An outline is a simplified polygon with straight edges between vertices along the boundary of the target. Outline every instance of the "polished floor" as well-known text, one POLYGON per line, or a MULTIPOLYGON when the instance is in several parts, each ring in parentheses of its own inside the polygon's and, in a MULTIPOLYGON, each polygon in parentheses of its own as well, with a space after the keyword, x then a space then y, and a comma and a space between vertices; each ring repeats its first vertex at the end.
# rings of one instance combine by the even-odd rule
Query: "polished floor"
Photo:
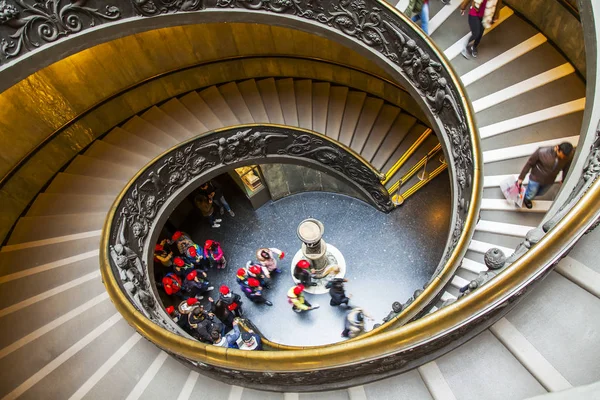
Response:
MULTIPOLYGON (((258 247, 277 247, 287 254, 280 263, 283 273, 274 277, 273 287, 265 291, 266 297, 274 303, 273 307, 253 304, 248 299, 244 301, 244 312, 268 339, 276 342, 292 345, 319 345, 340 341, 346 309, 329 306, 329 294, 307 295, 307 301, 321 305, 320 309, 300 314, 293 313, 285 295, 293 283, 290 273, 291 259, 301 246, 296 234, 297 225, 305 218, 317 218, 325 224, 324 240, 339 248, 347 261, 347 292, 352 294, 351 305, 364 307, 375 320, 368 323, 369 328, 388 314, 394 301, 405 301, 413 292, 429 280, 439 261, 448 232, 450 199, 447 174, 445 173, 407 201, 402 207, 387 215, 358 200, 343 195, 320 192, 302 193, 266 204, 257 210, 253 210, 248 200, 240 193, 230 191, 226 196, 236 214, 234 218, 225 213, 221 228, 211 228, 196 210, 192 212, 183 228, 199 243, 212 239, 221 242, 229 266, 224 270, 211 270, 208 275, 215 288, 224 283, 240 293, 235 282, 235 271, 253 258, 258 247)), ((213 296, 219 295, 216 288, 213 296)))

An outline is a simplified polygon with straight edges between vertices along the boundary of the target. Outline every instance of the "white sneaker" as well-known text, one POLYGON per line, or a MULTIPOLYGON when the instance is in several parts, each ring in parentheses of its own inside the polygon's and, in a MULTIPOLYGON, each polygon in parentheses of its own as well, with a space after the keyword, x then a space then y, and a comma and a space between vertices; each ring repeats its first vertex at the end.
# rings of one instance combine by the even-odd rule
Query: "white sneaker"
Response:
POLYGON ((217 223, 215 223, 211 226, 214 228, 219 228, 221 225, 217 223))
POLYGON ((312 305, 311 309, 316 309, 320 308, 320 305, 316 304, 315 304, 313 305, 312 305))
POLYGON ((215 219, 215 223, 219 223, 222 222, 222 219, 215 219))
POLYGON ((213 288, 215 287, 211 286, 209 287, 208 287, 207 291, 211 291, 215 289, 213 288))
POLYGON ((204 296, 196 296, 194 297, 198 300, 200 300, 204 299, 204 296))

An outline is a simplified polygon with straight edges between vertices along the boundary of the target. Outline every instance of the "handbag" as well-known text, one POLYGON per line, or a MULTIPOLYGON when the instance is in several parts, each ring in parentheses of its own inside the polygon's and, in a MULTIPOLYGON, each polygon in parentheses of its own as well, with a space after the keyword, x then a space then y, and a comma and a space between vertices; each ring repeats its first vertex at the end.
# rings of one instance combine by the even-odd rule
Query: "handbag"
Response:
POLYGON ((503 194, 507 201, 514 204, 518 207, 522 207, 524 198, 525 191, 525 187, 523 185, 519 186, 516 177, 512 175, 500 183, 500 188, 503 194))

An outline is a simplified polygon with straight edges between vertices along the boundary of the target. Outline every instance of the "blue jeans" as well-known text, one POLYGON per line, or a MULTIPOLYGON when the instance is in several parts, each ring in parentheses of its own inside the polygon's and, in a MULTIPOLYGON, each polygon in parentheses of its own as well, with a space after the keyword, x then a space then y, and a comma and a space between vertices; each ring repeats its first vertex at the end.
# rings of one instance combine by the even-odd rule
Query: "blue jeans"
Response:
POLYGON ((421 10, 420 14, 415 15, 412 17, 412 21, 416 22, 420 20, 421 22, 421 28, 428 36, 429 32, 428 30, 429 18, 429 8, 428 4, 423 4, 422 10, 421 10))
POLYGON ((230 213, 231 209, 229 205, 225 199, 222 195, 219 199, 215 198, 213 199, 213 203, 219 207, 220 207, 224 208, 228 213, 229 211, 230 213))
POLYGON ((527 186, 527 188, 524 196, 528 200, 533 200, 536 196, 540 195, 540 196, 544 194, 550 189, 551 185, 542 185, 534 181, 530 180, 527 186))

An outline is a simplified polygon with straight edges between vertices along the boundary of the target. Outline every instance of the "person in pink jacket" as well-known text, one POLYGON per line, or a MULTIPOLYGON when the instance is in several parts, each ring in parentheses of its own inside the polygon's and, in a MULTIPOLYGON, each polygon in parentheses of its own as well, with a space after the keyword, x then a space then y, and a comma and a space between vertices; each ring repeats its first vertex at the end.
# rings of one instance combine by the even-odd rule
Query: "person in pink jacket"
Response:
POLYGON ((215 267, 218 269, 224 269, 226 266, 226 260, 223 253, 220 243, 216 241, 210 240, 206 240, 204 248, 204 255, 206 259, 210 260, 211 269, 213 267, 215 267))
POLYGON ((267 268, 269 272, 281 273, 281 270, 277 266, 277 259, 284 259, 285 253, 279 249, 273 248, 259 248, 256 253, 257 260, 261 263, 263 267, 267 268))

